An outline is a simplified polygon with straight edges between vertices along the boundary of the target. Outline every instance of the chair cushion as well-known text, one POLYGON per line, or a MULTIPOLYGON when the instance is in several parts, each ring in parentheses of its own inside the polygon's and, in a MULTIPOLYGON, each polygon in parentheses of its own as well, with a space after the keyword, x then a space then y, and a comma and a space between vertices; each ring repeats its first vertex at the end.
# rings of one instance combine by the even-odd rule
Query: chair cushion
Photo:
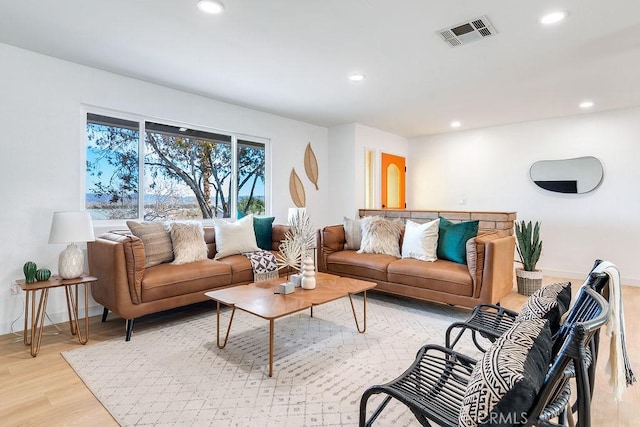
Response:
POLYGON ((565 312, 569 308, 571 301, 572 296, 571 289, 571 282, 567 281, 568 282, 556 283, 547 285, 536 291, 531 296, 535 295, 539 297, 545 297, 549 298, 556 299, 563 305, 565 312))
POLYGON ((524 321, 532 319, 545 319, 549 320, 550 327, 552 334, 556 333, 560 327, 562 318, 569 306, 571 299, 571 293, 570 282, 548 285, 534 292, 526 301, 518 316, 515 318, 516 322, 524 321))
POLYGON ((536 319, 515 324, 492 344, 475 366, 465 392, 459 418, 459 426, 478 426, 511 425, 526 421, 525 416, 533 405, 543 383, 551 361, 552 340, 547 320, 536 319))

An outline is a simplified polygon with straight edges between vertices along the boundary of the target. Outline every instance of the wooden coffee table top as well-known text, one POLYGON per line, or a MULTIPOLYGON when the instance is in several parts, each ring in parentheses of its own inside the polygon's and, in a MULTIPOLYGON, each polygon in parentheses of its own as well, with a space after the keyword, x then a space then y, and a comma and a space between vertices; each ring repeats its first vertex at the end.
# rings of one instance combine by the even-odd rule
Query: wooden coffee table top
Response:
POLYGON ((312 290, 307 290, 300 288, 296 288, 294 293, 283 295, 278 294, 278 284, 286 282, 286 278, 281 278, 208 292, 204 294, 214 300, 227 305, 231 305, 245 311, 266 319, 273 319, 288 315, 311 307, 329 302, 351 294, 359 293, 376 287, 376 283, 361 280, 348 278, 322 273, 316 273, 316 288, 312 290))

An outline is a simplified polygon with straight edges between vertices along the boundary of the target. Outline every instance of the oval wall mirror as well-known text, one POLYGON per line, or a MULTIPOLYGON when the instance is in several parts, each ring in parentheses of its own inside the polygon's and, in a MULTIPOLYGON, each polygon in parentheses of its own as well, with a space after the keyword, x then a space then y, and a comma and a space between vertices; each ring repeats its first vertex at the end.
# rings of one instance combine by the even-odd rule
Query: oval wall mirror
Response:
POLYGON ((602 180, 603 176, 603 168, 601 163, 597 158, 590 156, 570 159, 552 160, 546 160, 535 162, 530 169, 530 176, 533 182, 541 188, 554 192, 567 193, 586 193, 591 191, 598 187, 602 180))

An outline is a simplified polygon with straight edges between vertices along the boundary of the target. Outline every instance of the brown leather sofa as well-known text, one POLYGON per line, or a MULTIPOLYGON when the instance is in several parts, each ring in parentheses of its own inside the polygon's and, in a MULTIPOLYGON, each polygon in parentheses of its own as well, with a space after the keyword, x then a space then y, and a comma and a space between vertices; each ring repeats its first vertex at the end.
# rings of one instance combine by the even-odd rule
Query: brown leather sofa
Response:
POLYGON ((379 285, 374 290, 391 294, 471 308, 480 303, 495 304, 512 291, 513 283, 515 239, 508 231, 502 230, 481 231, 478 236, 469 240, 466 246, 467 265, 439 259, 433 263, 409 258, 403 259, 383 254, 358 253, 352 250, 344 250, 346 239, 343 225, 326 226, 318 232, 318 271, 354 278, 373 281, 379 285))
MULTIPOLYGON (((126 341, 130 340, 135 318, 154 313, 207 300, 204 293, 216 289, 249 283, 253 282, 253 273, 250 261, 243 255, 233 255, 217 260, 212 260, 216 253, 215 234, 214 227, 204 227, 209 259, 186 264, 176 265, 166 263, 145 268, 145 252, 143 243, 140 239, 132 235, 116 233, 105 233, 87 244, 90 274, 98 278, 91 288, 93 298, 104 307, 102 320, 105 321, 109 310, 127 320, 126 341)), ((272 250, 277 251, 288 227, 283 225, 272 225, 272 250)))

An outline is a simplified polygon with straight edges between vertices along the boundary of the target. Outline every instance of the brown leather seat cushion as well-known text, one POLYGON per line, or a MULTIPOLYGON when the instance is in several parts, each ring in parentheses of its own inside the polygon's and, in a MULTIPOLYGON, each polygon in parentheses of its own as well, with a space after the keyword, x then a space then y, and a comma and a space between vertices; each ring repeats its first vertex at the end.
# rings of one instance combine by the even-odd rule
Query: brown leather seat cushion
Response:
POLYGON ((327 256, 327 268, 328 272, 336 274, 346 274, 374 280, 387 281, 387 266, 398 259, 394 256, 381 254, 360 254, 355 251, 346 250, 333 253, 327 256))
POLYGON ((428 262, 409 258, 393 261, 388 267, 388 281, 447 293, 465 296, 471 296, 473 291, 472 278, 466 265, 444 260, 438 260, 434 262, 428 262))
POLYGON ((251 263, 247 257, 243 255, 232 255, 216 260, 227 265, 231 268, 232 280, 234 284, 253 281, 253 272, 251 263))
POLYGON ((231 284, 232 271, 230 265, 208 259, 180 265, 162 264, 145 269, 141 285, 142 302, 147 302, 190 293, 209 290, 221 286, 227 286, 231 284))

